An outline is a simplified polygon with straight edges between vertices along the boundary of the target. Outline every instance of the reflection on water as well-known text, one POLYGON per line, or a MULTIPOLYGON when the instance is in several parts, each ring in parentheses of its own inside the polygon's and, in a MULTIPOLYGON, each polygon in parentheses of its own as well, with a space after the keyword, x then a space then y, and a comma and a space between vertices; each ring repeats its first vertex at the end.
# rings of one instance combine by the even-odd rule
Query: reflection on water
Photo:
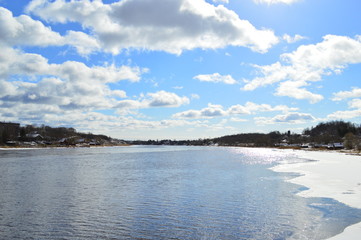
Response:
POLYGON ((273 164, 284 161, 301 161, 293 156, 271 150, 201 147, 151 147, 133 146, 118 148, 63 149, 51 149, 0 151, 0 239, 324 239, 342 231, 344 227, 361 220, 361 212, 329 199, 306 199, 294 196, 302 187, 282 181, 290 176, 273 172, 267 169, 273 164))

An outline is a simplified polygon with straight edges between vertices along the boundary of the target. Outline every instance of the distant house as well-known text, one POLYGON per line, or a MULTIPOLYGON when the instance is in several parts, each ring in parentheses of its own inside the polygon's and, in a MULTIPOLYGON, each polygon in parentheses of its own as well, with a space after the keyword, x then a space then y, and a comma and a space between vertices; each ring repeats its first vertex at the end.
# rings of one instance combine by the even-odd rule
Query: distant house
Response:
POLYGON ((86 141, 86 139, 82 138, 78 138, 80 139, 75 139, 75 143, 78 144, 85 143, 86 141))
POLYGON ((308 143, 304 144, 306 143, 302 144, 301 143, 301 148, 311 148, 312 147, 311 144, 308 143))
POLYGON ((331 143, 329 144, 328 145, 328 149, 335 149, 333 150, 340 149, 344 149, 344 147, 343 143, 331 143))
POLYGON ((28 140, 36 141, 40 141, 44 139, 40 134, 36 133, 28 133, 30 134, 26 134, 26 138, 30 139, 28 140))

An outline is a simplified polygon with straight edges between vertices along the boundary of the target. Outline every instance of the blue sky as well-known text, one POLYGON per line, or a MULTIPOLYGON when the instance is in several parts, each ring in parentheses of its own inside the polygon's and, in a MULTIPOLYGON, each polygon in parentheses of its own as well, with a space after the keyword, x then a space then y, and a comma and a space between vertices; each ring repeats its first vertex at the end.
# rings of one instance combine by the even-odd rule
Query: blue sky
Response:
POLYGON ((79 131, 105 134, 115 138, 130 139, 192 139, 214 137, 245 132, 268 132, 273 130, 299 132, 322 121, 341 120, 359 123, 361 119, 361 17, 359 13, 361 2, 356 0, 207 0, 86 0, 82 1, 50 0, 17 1, 0 0, 0 121, 12 121, 24 124, 40 124, 73 127, 79 131))

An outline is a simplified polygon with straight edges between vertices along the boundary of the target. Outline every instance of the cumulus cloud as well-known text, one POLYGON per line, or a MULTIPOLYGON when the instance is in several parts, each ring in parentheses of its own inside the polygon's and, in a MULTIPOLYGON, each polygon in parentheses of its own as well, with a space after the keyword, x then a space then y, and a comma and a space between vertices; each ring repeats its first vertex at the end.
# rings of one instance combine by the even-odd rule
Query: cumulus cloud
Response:
POLYGON ((284 105, 278 105, 274 107, 267 104, 257 104, 252 102, 248 102, 244 105, 234 105, 228 108, 229 109, 225 109, 220 105, 208 104, 208 107, 204 108, 200 110, 190 110, 174 114, 172 117, 178 119, 200 119, 205 118, 203 119, 211 118, 228 116, 243 115, 255 114, 259 112, 269 112, 278 111, 285 112, 297 110, 297 108, 290 108, 284 105))
POLYGON ((280 83, 278 89, 277 87, 275 95, 280 96, 288 96, 300 100, 305 99, 309 100, 310 103, 316 103, 323 99, 323 95, 313 93, 309 91, 305 88, 304 87, 310 85, 305 81, 286 81, 280 83))
POLYGON ((221 105, 218 105, 208 104, 208 107, 205 108, 200 110, 190 110, 174 114, 173 117, 173 118, 180 119, 195 119, 208 118, 212 118, 216 117, 225 116, 227 113, 223 108, 221 105))
POLYGON ((349 107, 352 108, 360 109, 361 111, 361 99, 354 99, 349 102, 349 107))
POLYGON ((20 121, 24 124, 49 124, 57 126, 71 126, 80 131, 97 133, 102 134, 108 134, 114 137, 121 137, 126 133, 129 135, 137 136, 137 138, 145 138, 144 134, 144 130, 159 130, 177 127, 205 127, 212 128, 207 122, 196 120, 182 120, 173 119, 157 121, 153 120, 141 119, 134 118, 133 116, 113 115, 109 115, 97 112, 91 111, 73 110, 75 111, 65 111, 60 109, 55 106, 31 104, 25 105, 14 105, 11 109, 9 108, 2 107, 0 101, 0 115, 3 121, 20 121), (130 133, 129 130, 133 130, 130 133))
POLYGON ((327 118, 327 119, 332 120, 349 119, 356 118, 361 116, 361 109, 357 109, 357 110, 337 111, 333 113, 328 115, 327 118))
POLYGON ((51 46, 62 46, 66 45, 73 46, 79 54, 86 55, 99 50, 100 46, 96 39, 82 32, 72 31, 68 31, 66 35, 62 37, 59 33, 52 31, 51 27, 47 27, 41 22, 33 19, 27 15, 23 15, 16 17, 13 16, 12 12, 4 8, 0 7, 0 44, 11 47, 16 46, 38 46, 42 47, 51 46))
POLYGON ((117 67, 113 65, 109 66, 95 66, 91 67, 79 62, 69 61, 59 64, 49 64, 47 59, 37 54, 30 54, 8 47, 3 47, 2 51, 5 55, 0 57, 0 101, 4 102, 0 107, 7 108, 16 106, 20 105, 33 106, 37 106, 36 109, 44 109, 45 114, 48 109, 74 110, 79 109, 85 110, 110 108, 115 105, 116 101, 115 97, 126 97, 126 93, 118 89, 111 90, 108 84, 126 80, 135 82, 140 80, 140 76, 148 70, 137 67, 123 66, 117 67), (12 82, 7 80, 15 76, 12 82))
POLYGON ((63 39, 61 35, 57 33, 52 31, 49 27, 44 26, 40 21, 36 21, 28 16, 24 15, 17 17, 13 17, 12 12, 4 8, 0 7, 0 42, 9 46, 16 45, 36 45, 41 46, 56 45, 60 45, 64 44, 63 39))
POLYGON ((81 62, 69 61, 59 64, 49 64, 47 59, 40 55, 36 54, 25 53, 16 49, 5 47, 2 50, 4 54, 0 59, 0 77, 6 78, 12 75, 40 76, 45 75, 58 76, 63 79, 78 81, 85 81, 89 83, 95 82, 112 83, 117 82, 122 80, 139 81, 141 74, 148 71, 147 69, 142 69, 138 67, 121 66, 117 67, 113 65, 109 66, 96 66, 90 67, 81 62))
POLYGON ((334 101, 339 101, 350 98, 356 98, 361 97, 361 88, 356 88, 356 87, 349 91, 342 91, 332 94, 335 96, 331 99, 334 101))
POLYGON ((193 93, 192 95, 191 93, 191 99, 200 99, 200 96, 197 94, 193 93))
POLYGON ((229 45, 248 47, 255 51, 263 53, 279 41, 271 30, 263 29, 256 29, 249 21, 240 19, 236 13, 221 5, 215 6, 202 0, 145 0, 124 0, 109 4, 104 4, 100 1, 72 1, 68 2, 63 0, 50 1, 44 0, 32 0, 27 7, 27 12, 34 14, 47 21, 61 23, 78 22, 86 29, 90 30, 105 51, 117 54, 124 49, 135 49, 158 50, 176 54, 180 54, 185 50, 197 48, 211 49, 222 48, 229 45))
POLYGON ((198 75, 192 78, 199 80, 199 81, 208 82, 220 83, 231 84, 235 84, 238 82, 230 75, 221 75, 218 73, 214 73, 212 74, 198 75))
POLYGON ((111 93, 111 95, 117 97, 122 98, 126 98, 127 96, 126 92, 122 90, 112 90, 111 93))
POLYGON ((174 93, 172 93, 164 91, 160 91, 155 93, 150 93, 146 94, 150 97, 150 99, 145 101, 146 105, 152 107, 178 107, 185 104, 189 104, 190 100, 186 97, 180 97, 174 93))
POLYGON ((261 76, 250 80, 246 80, 246 85, 241 89, 250 91, 260 87, 276 83, 280 83, 276 91, 276 95, 292 97, 292 98, 309 100, 312 104, 324 99, 320 94, 310 92, 307 88, 314 82, 321 81, 323 77, 333 74, 339 74, 350 64, 356 64, 361 63, 361 37, 351 38, 343 36, 328 35, 324 37, 323 41, 317 44, 305 45, 298 47, 298 49, 291 53, 286 53, 281 55, 281 59, 283 63, 279 62, 269 65, 262 66, 254 65, 258 72, 261 76))
POLYGON ((186 96, 181 97, 174 93, 168 92, 162 90, 154 93, 147 93, 146 96, 145 96, 138 100, 123 100, 118 102, 116 108, 123 110, 126 109, 137 109, 157 107, 180 107, 178 106, 189 104, 190 102, 189 98, 185 97, 186 96))
POLYGON ((234 117, 233 117, 229 119, 231 120, 229 121, 234 122, 246 122, 249 120, 234 117))
POLYGON ((327 119, 333 120, 346 119, 350 119, 358 117, 361 117, 361 101, 360 96, 361 98, 361 92, 359 88, 354 88, 350 91, 342 91, 334 94, 334 98, 331 100, 335 101, 339 101, 350 98, 354 98, 348 101, 348 108, 353 110, 337 111, 333 113, 332 113, 327 116, 327 119))
POLYGON ((79 129, 91 130, 93 125, 95 131, 99 131, 99 126, 113 128, 120 126, 127 129, 154 128, 162 128, 186 125, 193 125, 185 120, 153 121, 141 121, 124 115, 110 116, 94 112, 100 110, 119 110, 121 114, 128 113, 133 109, 161 107, 176 107, 189 103, 189 99, 166 91, 160 91, 142 96, 140 100, 133 100, 129 99, 119 100, 119 98, 127 98, 126 92, 118 89, 111 89, 108 84, 123 80, 138 81, 143 70, 137 67, 123 66, 119 67, 111 66, 97 66, 89 67, 84 64, 73 62, 66 62, 62 64, 49 64, 45 58, 35 54, 26 54, 18 50, 10 49, 8 61, 0 61, 0 117, 6 121, 20 121, 24 124, 31 123, 49 123, 53 125, 71 125, 79 129), (16 80, 10 82, 5 80, 18 72, 16 80), (13 53, 18 57, 12 57, 13 53))
POLYGON ((211 0, 215 3, 224 3, 228 4, 229 2, 229 0, 211 0))
POLYGON ((85 56, 97 51, 100 51, 100 45, 98 41, 93 37, 89 36, 89 35, 82 32, 72 31, 68 31, 66 36, 64 38, 64 43, 66 44, 74 47, 80 55, 84 55, 85 56))
POLYGON ((284 34, 282 38, 284 40, 288 43, 293 43, 306 39, 306 37, 302 36, 298 34, 297 34, 294 36, 293 37, 287 34, 284 34))
POLYGON ((253 0, 254 2, 258 4, 262 4, 264 3, 269 5, 273 4, 277 4, 281 3, 286 4, 291 4, 299 1, 301 0, 253 0))
POLYGON ((285 124, 283 123, 294 124, 298 124, 302 123, 316 120, 316 118, 311 115, 312 114, 293 112, 289 112, 291 113, 282 114, 271 118, 263 117, 257 117, 255 118, 256 124, 261 125, 267 125, 280 123, 285 124))

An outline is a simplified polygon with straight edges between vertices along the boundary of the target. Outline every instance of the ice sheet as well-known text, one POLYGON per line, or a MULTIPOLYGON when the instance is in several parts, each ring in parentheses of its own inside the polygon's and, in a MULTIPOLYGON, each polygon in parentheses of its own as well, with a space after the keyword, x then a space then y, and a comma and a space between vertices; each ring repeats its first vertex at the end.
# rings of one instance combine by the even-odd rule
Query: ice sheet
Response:
MULTIPOLYGON (((290 182, 302 185, 310 189, 298 193, 300 196, 307 197, 321 197, 332 198, 338 201, 355 208, 361 208, 361 156, 351 155, 339 152, 319 151, 295 151, 295 153, 298 157, 318 161, 314 161, 291 164, 285 164, 277 165, 271 169, 277 172, 290 172, 302 174, 301 176, 288 180, 290 182)), ((344 232, 330 239, 333 240, 346 240, 359 239, 361 235, 361 223, 359 223, 346 228, 344 232)))

